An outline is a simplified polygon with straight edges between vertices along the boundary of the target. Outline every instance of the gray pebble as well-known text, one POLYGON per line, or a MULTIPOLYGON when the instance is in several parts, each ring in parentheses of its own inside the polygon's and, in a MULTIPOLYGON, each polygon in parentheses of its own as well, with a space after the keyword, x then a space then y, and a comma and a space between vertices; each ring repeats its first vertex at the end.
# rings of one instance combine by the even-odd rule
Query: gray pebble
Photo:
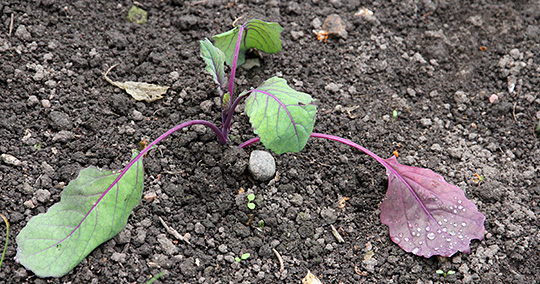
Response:
POLYGON ((432 120, 428 118, 424 118, 420 119, 421 124, 425 127, 428 127, 432 125, 432 120))
POLYGON ((132 112, 132 116, 133 120, 138 121, 142 121, 144 118, 143 114, 140 112, 136 110, 133 110, 132 112))
POLYGON ((275 174, 276 170, 276 166, 275 161, 272 155, 265 151, 256 150, 251 153, 249 163, 249 168, 248 166, 250 172, 256 180, 261 181, 267 181, 271 179, 275 174))
POLYGON ((38 201, 42 203, 47 202, 50 198, 51 194, 48 190, 42 189, 40 189, 35 192, 35 196, 38 201))
POLYGON ((290 200, 291 203, 297 206, 301 206, 303 202, 303 198, 300 194, 296 193, 295 193, 290 200))
POLYGON ((436 151, 442 151, 442 147, 438 144, 436 143, 431 146, 431 150, 436 151))
POLYGON ((200 235, 204 234, 205 230, 204 224, 203 226, 200 222, 197 222, 194 227, 195 233, 200 234, 200 235))
POLYGON ((329 84, 325 86, 325 90, 332 92, 332 93, 336 93, 340 91, 340 87, 337 84, 333 83, 329 83, 329 84))
POLYGON ((363 260, 362 263, 363 266, 368 272, 373 273, 374 273, 375 269, 375 265, 376 266, 378 261, 376 259, 372 258, 368 260, 363 260))
POLYGON ((171 73, 170 71, 169 78, 173 81, 175 81, 179 79, 180 78, 180 74, 176 71, 172 71, 171 73))
POLYGON ((41 100, 41 103, 44 108, 51 108, 51 102, 49 100, 45 99, 41 100))
POLYGON ((72 128, 73 126, 71 119, 68 115, 62 112, 56 111, 51 111, 50 115, 49 113, 49 118, 51 122, 51 125, 54 129, 59 130, 68 130, 72 128))
POLYGON ((54 136, 52 140, 54 142, 58 142, 65 143, 73 139, 74 135, 71 131, 70 131, 63 130, 54 135, 54 136))
POLYGON ((337 219, 338 216, 335 210, 327 207, 327 208, 322 209, 320 214, 325 224, 330 224, 334 223, 337 219))
POLYGON ((212 111, 213 101, 211 100, 206 100, 201 103, 200 106, 203 112, 208 113, 210 113, 212 111))
POLYGON ((165 254, 169 255, 173 255, 178 253, 179 249, 175 246, 171 240, 167 238, 165 234, 161 234, 157 236, 157 239, 160 244, 161 247, 165 254))
POLYGON ((304 32, 302 31, 291 31, 291 37, 295 40, 297 40, 303 37, 304 36, 304 32))
POLYGON ((10 165, 15 166, 19 166, 21 165, 21 161, 15 157, 11 155, 7 154, 2 154, 1 157, 2 161, 7 164, 10 165))
POLYGON ((230 255, 226 255, 224 258, 224 260, 230 263, 236 262, 235 261, 234 257, 230 255))
POLYGON ((15 36, 18 38, 25 40, 30 40, 31 38, 31 33, 27 30, 26 26, 22 25, 19 25, 16 30, 15 32, 15 36))
POLYGON ((311 25, 313 28, 318 30, 321 29, 322 25, 322 21, 318 18, 314 18, 311 22, 311 25))
POLYGON ((27 105, 30 107, 32 107, 39 104, 39 98, 38 100, 37 96, 33 95, 28 98, 27 105))
POLYGON ((456 91, 454 95, 454 101, 459 104, 466 104, 470 102, 470 101, 465 92, 461 91, 456 91))
POLYGON ((228 251, 227 246, 226 244, 222 244, 218 246, 218 251, 222 253, 226 253, 228 251))
POLYGON ((127 255, 124 253, 114 252, 111 257, 111 261, 112 260, 119 263, 125 263, 127 255))

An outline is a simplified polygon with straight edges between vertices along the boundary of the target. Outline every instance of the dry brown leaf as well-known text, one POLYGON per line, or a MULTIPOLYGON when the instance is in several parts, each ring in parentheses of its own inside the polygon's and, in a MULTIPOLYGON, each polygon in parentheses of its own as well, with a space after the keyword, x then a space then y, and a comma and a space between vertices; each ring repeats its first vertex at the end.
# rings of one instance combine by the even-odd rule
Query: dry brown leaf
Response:
POLYGON ((308 272, 306 276, 302 279, 302 284, 322 284, 322 282, 313 274, 308 270, 308 272))
POLYGON ((163 98, 163 94, 165 94, 169 87, 162 86, 141 82, 126 81, 126 82, 113 81, 107 76, 111 69, 117 65, 113 65, 104 75, 104 77, 109 83, 122 89, 132 96, 135 100, 140 101, 144 100, 149 103, 163 98))

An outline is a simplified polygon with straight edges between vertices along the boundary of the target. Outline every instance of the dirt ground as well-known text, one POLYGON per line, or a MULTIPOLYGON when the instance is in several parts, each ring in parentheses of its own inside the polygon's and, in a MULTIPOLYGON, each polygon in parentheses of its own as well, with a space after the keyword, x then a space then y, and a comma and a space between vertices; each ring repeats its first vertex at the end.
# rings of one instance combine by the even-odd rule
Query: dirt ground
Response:
MULTIPOLYGON (((0 154, 9 154, 21 162, 0 161, 0 212, 9 218, 11 231, 7 254, 0 271, 0 283, 144 283, 162 270, 167 273, 155 283, 299 283, 309 270, 326 283, 539 283, 540 236, 538 219, 540 148, 535 130, 540 116, 540 25, 540 1, 456 1, 434 0, 372 1, 335 0, 287 1, 183 1, 177 0, 143 1, 138 4, 148 12, 148 22, 141 25, 125 20, 132 1, 31 1, 3 0, 0 5, 0 154), (61 189, 85 166, 122 169, 142 139, 152 140, 179 123, 196 118, 219 122, 217 93, 199 55, 199 41, 230 29, 235 18, 247 14, 283 25, 283 53, 263 56, 260 67, 238 70, 238 90, 256 86, 277 73, 292 86, 317 98, 318 113, 315 131, 349 138, 387 159, 397 149, 401 164, 430 168, 463 190, 486 217, 484 241, 473 241, 471 254, 456 253, 452 258, 423 258, 405 252, 390 240, 387 227, 379 221, 379 207, 385 196, 387 180, 384 168, 365 155, 335 143, 312 139, 301 153, 276 156, 278 176, 270 182, 254 182, 246 168, 251 150, 264 148, 260 144, 241 149, 235 146, 253 137, 247 118, 240 111, 233 121, 230 146, 219 146, 210 130, 195 129, 174 135, 165 141, 145 159, 145 194, 156 194, 156 200, 141 201, 121 233, 95 250, 71 272, 62 278, 40 279, 13 260, 16 253, 15 237, 31 217, 44 212, 60 198, 61 189), (147 82, 171 87, 163 99, 151 103, 136 102, 101 76, 113 64, 119 64, 109 75, 114 80, 147 82), (317 41, 313 30, 331 14, 338 14, 346 23, 347 37, 330 37, 326 43, 317 41), (159 217, 190 240, 191 245, 174 239, 160 223, 159 217), (245 193, 239 194, 240 189, 256 194, 256 209, 247 209, 245 193), (346 242, 338 243, 329 226, 337 228, 346 242), (250 252, 250 257, 238 264, 233 257, 250 252), (359 15, 363 6, 375 13, 371 16, 359 15), (436 273, 438 269, 457 272, 444 277, 436 273), (273 249, 279 252, 284 262, 283 272, 273 249), (350 196, 342 210, 338 201, 350 196)), ((5 239, 3 222, 0 229, 2 247, 5 239)))

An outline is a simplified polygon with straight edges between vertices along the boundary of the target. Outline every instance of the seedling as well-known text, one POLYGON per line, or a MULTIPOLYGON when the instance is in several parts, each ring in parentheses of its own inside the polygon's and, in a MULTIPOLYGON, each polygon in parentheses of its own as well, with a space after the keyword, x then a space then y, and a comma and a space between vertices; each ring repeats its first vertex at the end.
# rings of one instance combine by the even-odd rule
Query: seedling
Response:
MULTIPOLYGON (((459 251, 469 253, 471 239, 483 239, 485 218, 471 201, 466 199, 462 190, 444 181, 443 177, 429 170, 399 164, 395 155, 388 159, 383 159, 361 146, 347 139, 331 135, 312 132, 316 115, 315 100, 309 95, 295 90, 288 86, 286 80, 276 77, 269 78, 260 86, 235 95, 234 88, 236 68, 244 62, 246 50, 253 48, 266 53, 278 53, 281 49, 280 33, 283 29, 276 23, 268 23, 254 19, 237 26, 231 30, 213 37, 215 45, 207 39, 200 42, 201 56, 206 64, 206 68, 216 84, 220 99, 221 128, 206 120, 193 120, 181 123, 164 133, 139 152, 134 153, 132 159, 124 169, 115 173, 91 167, 82 170, 77 178, 64 188, 60 202, 52 206, 46 213, 33 217, 21 231, 17 237, 18 246, 16 260, 40 277, 65 275, 89 254, 94 248, 118 234, 125 227, 130 211, 141 202, 143 183, 143 157, 154 146, 173 133, 196 124, 207 126, 215 133, 220 145, 227 145, 232 120, 236 107, 245 99, 245 111, 257 137, 240 144, 242 148, 260 141, 267 148, 278 154, 299 152, 304 148, 310 137, 331 140, 353 147, 373 158, 385 167, 389 178, 387 196, 381 205, 381 223, 388 225, 391 239, 406 251, 426 257, 437 255, 448 257, 459 251), (225 76, 225 62, 230 68, 230 77, 225 76)), ((248 258, 250 254, 243 254, 239 260, 248 258)), ((248 195, 248 208, 252 203, 248 195)))
POLYGON ((4 247, 0 258, 0 268, 1 268, 7 249, 9 238, 9 223, 7 219, 4 215, 0 213, 0 216, 4 221, 6 225, 6 235, 4 247))
POLYGON ((444 277, 443 282, 446 283, 445 279, 447 275, 451 275, 457 273, 455 272, 456 271, 450 270, 446 272, 445 272, 442 270, 436 270, 436 273, 442 275, 444 277))
POLYGON ((393 110, 394 123, 396 121, 398 114, 397 110, 393 110))
POLYGON ((255 203, 251 202, 255 199, 255 195, 251 193, 247 195, 248 202, 247 207, 252 210, 255 209, 256 206, 255 203))
POLYGON ((249 258, 250 257, 250 253, 245 253, 243 254, 239 257, 235 257, 235 260, 239 263, 243 260, 245 260, 249 258))

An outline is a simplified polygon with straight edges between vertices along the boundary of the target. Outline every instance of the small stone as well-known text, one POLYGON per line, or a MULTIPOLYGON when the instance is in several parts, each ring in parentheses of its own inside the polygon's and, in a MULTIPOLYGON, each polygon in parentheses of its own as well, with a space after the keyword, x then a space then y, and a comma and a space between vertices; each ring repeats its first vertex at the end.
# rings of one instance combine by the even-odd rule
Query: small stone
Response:
POLYGON ((291 31, 291 38, 292 36, 293 40, 297 40, 303 37, 304 37, 304 32, 302 31, 291 31))
POLYGON ((415 97, 416 96, 416 92, 415 90, 411 88, 407 88, 407 90, 406 90, 408 94, 412 97, 415 97))
POLYGON ((143 114, 140 112, 136 110, 133 110, 132 112, 132 116, 133 120, 138 121, 142 121, 144 118, 143 114))
POLYGON ((470 101, 465 92, 461 91, 456 91, 454 95, 454 101, 459 104, 466 104, 470 102, 470 101))
POLYGON ((434 143, 436 144, 434 144, 431 146, 431 150, 440 152, 441 150, 442 152, 442 147, 438 144, 434 143))
POLYGON ((45 99, 41 100, 41 103, 44 108, 51 108, 51 102, 49 100, 45 99))
POLYGON ((303 202, 303 198, 301 194, 296 193, 292 195, 294 196, 290 199, 290 201, 291 203, 297 206, 301 206, 303 202))
POLYGON ((212 100, 206 100, 201 103, 200 106, 203 112, 208 113, 210 113, 212 109, 213 104, 214 104, 212 100))
POLYGON ((365 270, 366 269, 368 272, 373 273, 375 272, 375 266, 376 266, 378 262, 375 258, 371 258, 371 259, 361 261, 363 266, 365 270))
POLYGON ((332 92, 332 93, 336 93, 340 91, 340 89, 339 85, 338 85, 334 83, 329 83, 329 84, 325 86, 325 90, 332 92))
POLYGON ((159 242, 162 249, 165 254, 169 255, 173 255, 178 253, 179 252, 179 248, 175 246, 175 245, 170 239, 169 240, 165 234, 159 234, 157 237, 158 242, 159 242))
POLYGON ((496 94, 492 94, 489 98, 489 102, 492 104, 496 102, 498 100, 498 96, 496 94))
POLYGON ((191 259, 188 259, 184 261, 179 265, 181 273, 185 276, 188 277, 192 278, 196 276, 197 274, 197 268, 191 259))
POLYGON ((515 49, 510 50, 509 54, 511 55, 514 60, 520 60, 522 58, 522 54, 520 53, 519 49, 513 48, 515 49))
POLYGON ((170 71, 169 78, 173 81, 175 81, 179 79, 180 78, 180 74, 176 71, 172 71, 171 73, 170 71))
POLYGON ((204 224, 203 226, 200 222, 197 222, 194 227, 195 234, 196 233, 202 235, 204 234, 205 230, 204 224))
POLYGON ((27 101, 27 105, 30 107, 32 107, 39 104, 39 98, 38 100, 37 96, 33 95, 29 97, 27 101))
POLYGON ((260 67, 261 66, 260 59, 258 58, 250 58, 246 59, 245 63, 241 65, 241 68, 246 70, 250 70, 256 67, 260 67))
POLYGON ((42 189, 40 189, 35 192, 35 196, 37 200, 38 201, 42 203, 43 203, 47 202, 50 198, 51 194, 48 190, 42 189))
POLYGON ((218 251, 222 253, 227 253, 228 249, 227 250, 227 246, 226 244, 222 244, 218 246, 218 251))
POLYGON ((21 161, 15 157, 9 154, 2 154, 1 157, 2 161, 7 164, 10 165, 15 166, 19 166, 21 165, 21 161))
POLYGON ((320 214, 325 224, 331 224, 335 222, 337 220, 338 216, 335 210, 327 207, 327 208, 322 209, 320 214))
POLYGON ((326 31, 329 35, 335 35, 345 39, 347 38, 348 34, 346 30, 346 26, 344 22, 339 15, 335 14, 330 14, 325 20, 322 26, 322 29, 326 31))
POLYGON ((311 25, 314 29, 319 30, 320 30, 322 26, 322 22, 319 18, 315 18, 311 21, 311 25))
POLYGON ((19 25, 16 30, 15 33, 15 37, 25 40, 30 40, 31 38, 31 33, 27 30, 26 26, 22 25, 19 25))
POLYGON ((145 194, 143 198, 146 202, 151 202, 157 199, 157 194, 154 192, 149 192, 145 194))
POLYGON ((33 202, 31 201, 33 200, 28 200, 23 203, 23 204, 25 208, 31 209, 35 208, 35 206, 33 202))
POLYGON ((41 165, 41 170, 42 168, 43 173, 47 174, 51 174, 54 173, 54 168, 51 166, 45 161, 43 161, 41 165))
POLYGON ((127 255, 124 253, 114 252, 111 257, 111 261, 112 260, 119 263, 125 263, 127 255))
POLYGON ((432 120, 428 118, 424 118, 420 119, 421 124, 425 127, 428 127, 432 125, 432 120))
POLYGON ((249 163, 248 169, 256 180, 261 181, 267 181, 271 179, 275 174, 276 170, 276 166, 275 161, 272 155, 265 151, 256 150, 251 153, 249 163))
POLYGON ((52 127, 57 130, 68 130, 73 128, 73 125, 70 117, 66 114, 62 112, 58 111, 52 111, 49 115, 50 122, 52 127))
POLYGON ((58 142, 65 143, 73 139, 74 135, 72 132, 64 130, 63 130, 54 135, 54 136, 52 140, 54 142, 58 142))

